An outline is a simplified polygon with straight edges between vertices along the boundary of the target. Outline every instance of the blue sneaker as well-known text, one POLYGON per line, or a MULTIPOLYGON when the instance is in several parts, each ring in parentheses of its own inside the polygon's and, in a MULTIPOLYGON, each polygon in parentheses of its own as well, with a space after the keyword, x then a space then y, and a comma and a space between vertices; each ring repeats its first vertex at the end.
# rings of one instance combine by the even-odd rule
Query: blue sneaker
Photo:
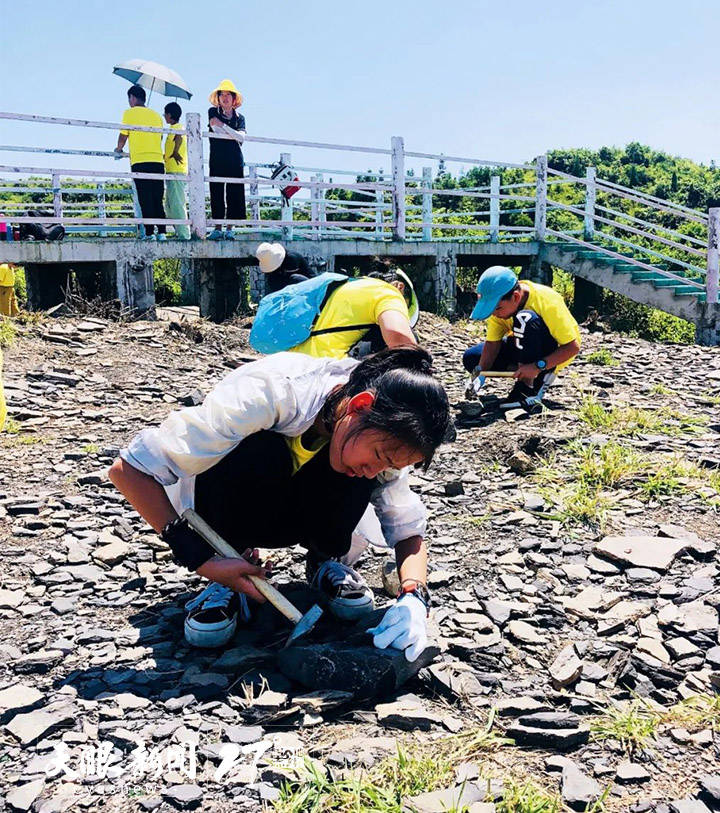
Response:
POLYGON ((207 239, 212 240, 220 240, 224 239, 222 229, 216 228, 209 234, 207 239))
POLYGON ((160 233, 162 234, 158 234, 157 239, 160 243, 161 242, 167 241, 167 237, 165 233, 160 233))
POLYGON ((227 240, 234 240, 235 238, 234 230, 232 228, 225 230, 224 239, 227 240))

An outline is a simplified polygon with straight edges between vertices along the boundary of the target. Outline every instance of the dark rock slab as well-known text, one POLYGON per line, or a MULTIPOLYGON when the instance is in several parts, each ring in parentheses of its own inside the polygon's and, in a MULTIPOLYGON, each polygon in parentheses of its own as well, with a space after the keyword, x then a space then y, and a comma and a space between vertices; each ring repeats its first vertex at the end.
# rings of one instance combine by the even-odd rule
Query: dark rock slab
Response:
POLYGON ((519 745, 526 745, 564 751, 572 749, 587 743, 589 739, 589 729, 581 725, 578 717, 574 714, 558 712, 532 714, 521 717, 507 729, 506 735, 514 740, 519 745))
POLYGON ((403 652, 395 649, 382 650, 370 645, 355 645, 351 642, 330 643, 290 647, 279 652, 276 658, 276 666, 286 676, 308 688, 315 689, 334 689, 350 692, 357 698, 379 697, 393 692, 418 673, 420 669, 430 664, 439 653, 439 647, 430 646, 412 663, 407 661, 403 652))

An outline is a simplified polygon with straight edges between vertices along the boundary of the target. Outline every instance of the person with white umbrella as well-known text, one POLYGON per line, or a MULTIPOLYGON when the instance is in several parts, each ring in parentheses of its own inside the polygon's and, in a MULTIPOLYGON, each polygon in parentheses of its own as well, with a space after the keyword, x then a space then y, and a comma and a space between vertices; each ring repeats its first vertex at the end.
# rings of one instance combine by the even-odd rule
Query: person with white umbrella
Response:
MULTIPOLYGON (((164 174, 165 170, 161 133, 132 130, 120 130, 115 153, 118 158, 123 157, 123 148, 128 141, 132 173, 164 174)), ((143 218, 165 220, 166 216, 163 202, 164 182, 162 177, 158 180, 134 178, 134 182, 141 211, 143 218)), ((122 124, 127 125, 162 128, 165 124, 159 114, 145 106, 146 96, 144 88, 134 84, 128 91, 129 108, 123 113, 122 124)), ((145 229, 149 239, 165 240, 166 225, 145 224, 145 229), (154 234, 157 228, 157 238, 154 234)))

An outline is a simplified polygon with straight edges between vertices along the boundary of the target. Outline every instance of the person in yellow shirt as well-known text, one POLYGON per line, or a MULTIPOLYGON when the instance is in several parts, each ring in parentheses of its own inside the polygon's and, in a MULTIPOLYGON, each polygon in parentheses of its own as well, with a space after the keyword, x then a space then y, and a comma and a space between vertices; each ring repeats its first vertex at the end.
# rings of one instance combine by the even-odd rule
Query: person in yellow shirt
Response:
POLYGON ((16 317, 19 313, 19 309, 14 289, 15 277, 15 265, 11 263, 0 263, 0 316, 16 317))
POLYGON ((487 320, 486 340, 466 350, 463 357, 463 365, 467 371, 480 377, 484 371, 504 371, 513 370, 516 383, 507 398, 501 400, 500 405, 503 409, 523 407, 528 409, 539 408, 546 388, 555 378, 556 372, 568 366, 580 350, 580 334, 578 324, 570 313, 561 295, 549 287, 524 280, 520 282, 510 268, 494 265, 482 274, 477 286, 478 301, 471 315, 472 319, 487 320))
POLYGON ((410 280, 399 268, 380 273, 382 278, 365 277, 350 280, 333 291, 322 308, 313 328, 313 336, 293 348, 291 352, 300 352, 317 357, 345 358, 360 341, 369 344, 358 355, 388 347, 417 344, 412 328, 417 320, 419 313, 417 298, 410 280))
MULTIPOLYGON (((117 158, 122 157, 123 146, 129 141, 130 164, 132 173, 146 173, 164 175, 165 169, 162 142, 162 133, 133 130, 121 130, 119 135, 115 153, 117 158)), ((134 84, 128 91, 129 108, 124 111, 121 123, 125 125, 162 128, 165 124, 157 112, 145 107, 146 96, 144 88, 134 84)), ((162 177, 158 180, 138 178, 133 180, 137 191, 138 200, 143 218, 154 219, 166 219, 163 203, 164 185, 162 177)), ((165 240, 166 225, 145 224, 145 232, 149 239, 155 239, 156 229, 159 240, 165 240)))
MULTIPOLYGON (((175 135, 168 133, 165 138, 164 149, 164 159, 165 171, 167 175, 180 174, 187 174, 187 144, 185 136, 179 134, 175 135)), ((185 187, 185 181, 166 179, 165 184, 165 210, 169 219, 187 219, 185 187)), ((183 110, 177 102, 169 102, 164 109, 164 117, 166 122, 172 129, 181 130, 180 118, 183 110)), ((186 225, 175 225, 175 234, 178 239, 190 240, 190 228, 186 225)))

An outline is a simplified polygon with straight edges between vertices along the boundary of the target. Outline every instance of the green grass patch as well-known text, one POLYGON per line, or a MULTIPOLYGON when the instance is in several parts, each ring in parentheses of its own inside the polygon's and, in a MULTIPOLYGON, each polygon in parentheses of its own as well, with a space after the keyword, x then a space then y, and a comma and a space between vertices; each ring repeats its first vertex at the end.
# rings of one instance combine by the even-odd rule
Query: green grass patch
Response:
POLYGON ((551 793, 530 781, 520 783, 513 780, 505 781, 503 800, 496 804, 496 813, 560 813, 565 809, 559 794, 551 793))
POLYGON ((692 732, 703 729, 710 728, 717 732, 720 728, 720 695, 701 694, 690 697, 671 707, 663 718, 664 722, 685 728, 692 732))
POLYGON ((695 416, 665 407, 653 411, 627 405, 611 405, 607 407, 592 395, 584 395, 577 414, 581 421, 594 431, 602 431, 623 436, 632 436, 644 433, 653 433, 673 435, 700 433, 708 420, 703 416, 695 416))
POLYGON ((17 328, 11 319, 7 317, 0 317, 0 348, 8 348, 14 343, 17 333, 17 328))
MULTIPOLYGON (((475 729, 406 750, 399 747, 396 755, 386 757, 368 770, 349 772, 345 777, 330 779, 325 771, 313 761, 306 760, 302 772, 297 781, 285 783, 281 790, 280 798, 274 803, 274 810, 283 813, 402 813, 404 802, 408 797, 455 786, 454 767, 464 762, 481 758, 485 754, 511 742, 492 731, 493 717, 492 713, 487 728, 475 729)), ((507 808, 520 811, 526 808, 507 808)))
POLYGON ((86 454, 90 455, 93 454, 97 454, 100 450, 99 446, 94 443, 89 443, 82 447, 81 451, 86 454))
POLYGON ((273 808, 280 813, 358 813, 362 811, 373 811, 377 813, 402 813, 403 798, 449 786, 453 780, 453 772, 449 760, 426 754, 407 752, 398 749, 397 756, 383 760, 366 772, 361 772, 346 778, 330 778, 325 771, 309 760, 305 762, 304 774, 299 782, 284 784, 273 808))
POLYGON ((604 366, 609 366, 614 367, 619 366, 619 362, 607 348, 602 348, 588 355, 585 359, 588 363, 604 366))
POLYGON ((656 739, 659 727, 663 719, 661 713, 640 699, 621 705, 611 705, 604 709, 602 713, 593 719, 590 724, 591 736, 597 741, 616 740, 627 753, 632 754, 650 747, 656 739))

